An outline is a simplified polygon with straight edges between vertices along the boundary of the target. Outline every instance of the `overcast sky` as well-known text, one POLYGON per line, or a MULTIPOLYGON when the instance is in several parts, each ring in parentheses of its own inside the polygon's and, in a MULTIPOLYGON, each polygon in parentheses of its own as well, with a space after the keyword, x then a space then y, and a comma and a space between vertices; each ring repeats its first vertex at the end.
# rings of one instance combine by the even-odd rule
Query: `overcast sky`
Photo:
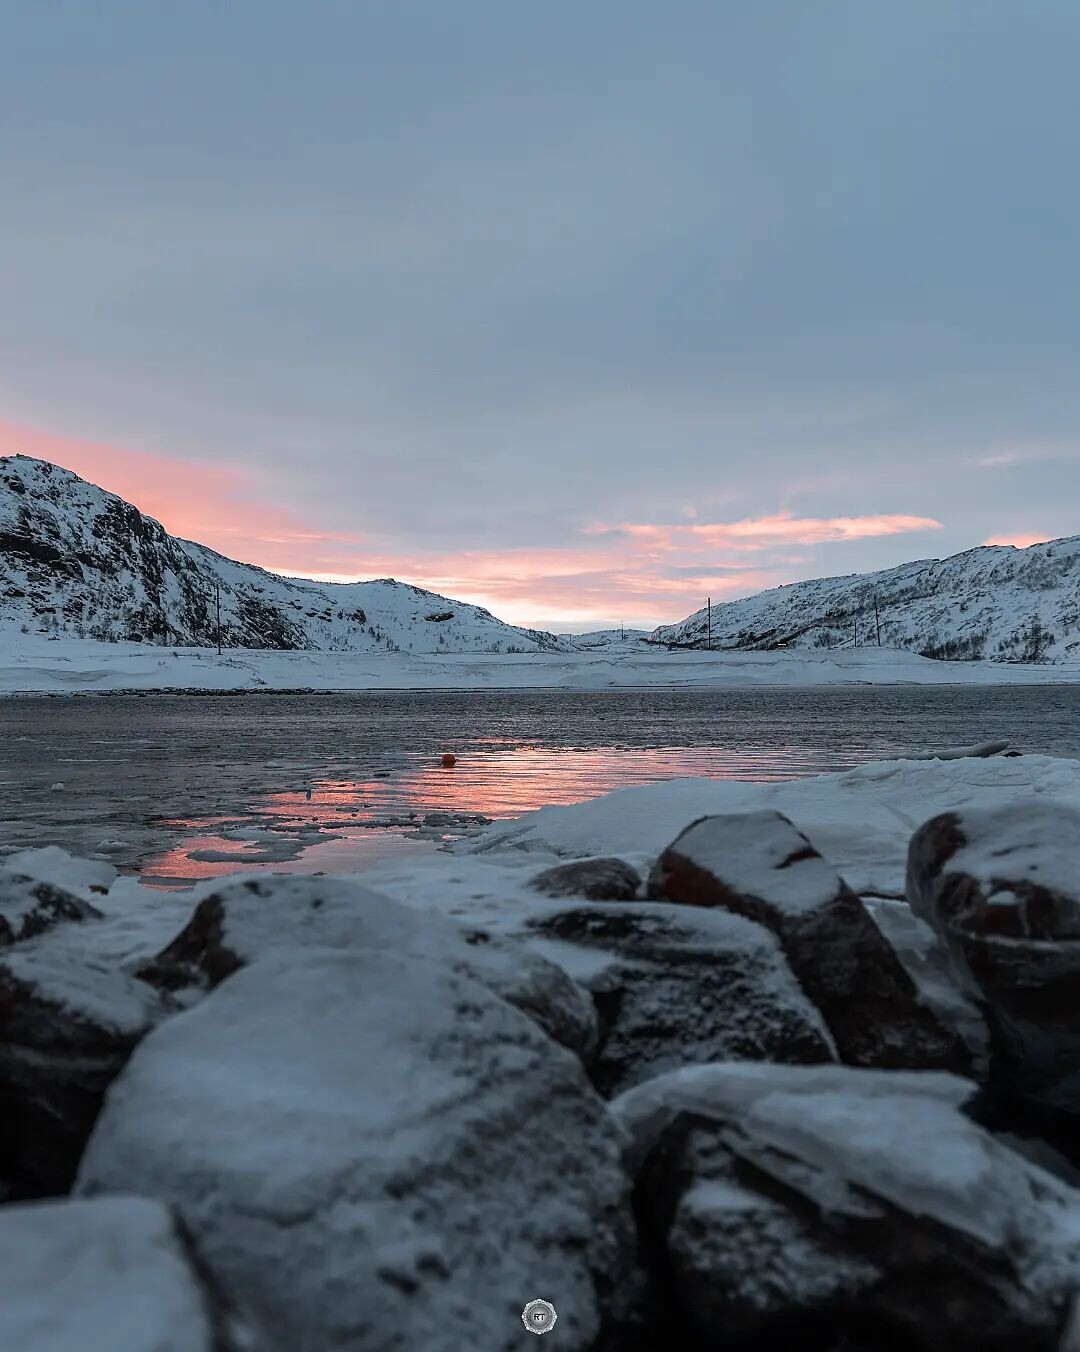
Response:
POLYGON ((46 455, 133 499, 172 529, 268 567, 328 577, 396 576, 486 604, 504 617, 558 628, 673 620, 704 603, 792 580, 950 553, 989 540, 1032 540, 1080 532, 1080 175, 1080 5, 1033 0, 791 0, 541 0, 219 0, 0 0, 0 450, 46 455))

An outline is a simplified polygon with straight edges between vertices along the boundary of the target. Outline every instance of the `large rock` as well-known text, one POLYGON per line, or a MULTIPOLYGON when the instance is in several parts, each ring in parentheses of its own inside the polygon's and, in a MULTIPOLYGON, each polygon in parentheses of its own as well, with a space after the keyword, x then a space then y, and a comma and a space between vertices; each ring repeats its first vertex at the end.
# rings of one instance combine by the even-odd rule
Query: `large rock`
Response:
POLYGON ((61 923, 99 918, 101 914, 94 906, 53 883, 32 877, 17 870, 0 867, 0 947, 32 938, 61 923))
POLYGON ((530 880, 531 888, 547 896, 558 898, 577 897, 600 901, 616 901, 633 900, 637 895, 643 881, 635 869, 619 858, 597 857, 560 864, 543 871, 530 880))
POLYGON ((0 1346, 11 1352, 256 1352, 266 1345, 206 1280, 188 1242, 168 1209, 155 1201, 124 1197, 0 1207, 0 1346))
POLYGON ((925 823, 911 838, 906 888, 911 908, 937 932, 949 954, 957 981, 981 1003, 992 1031, 992 1089, 995 1095, 1030 1105, 1036 1114, 1059 1120, 1076 1158, 1074 1123, 1080 1113, 1080 812, 1052 802, 1032 802, 1017 806, 942 814, 925 823))
POLYGON ((690 1068, 637 1087, 611 1105, 633 1141, 630 1159, 644 1162, 638 1185, 638 1210, 657 1258, 657 1282, 686 1320, 676 1345, 690 1349, 724 1348, 887 1349, 903 1352, 1056 1352, 1080 1286, 1080 1194, 1009 1149, 958 1111, 973 1085, 939 1073, 876 1072, 840 1067, 796 1067, 730 1064, 690 1068))
POLYGON ((467 928, 435 914, 415 911, 381 894, 344 879, 274 875, 224 886, 200 901, 188 924, 157 957, 137 970, 140 978, 171 992, 192 986, 210 989, 261 956, 316 947, 342 951, 363 949, 437 961, 460 973, 473 977, 531 1016, 551 1036, 588 1061, 596 1044, 596 1015, 588 995, 561 968, 530 953, 523 945, 477 927, 467 928))
POLYGON ((592 903, 533 918, 529 928, 541 938, 539 950, 564 965, 577 981, 590 989, 600 1014, 600 1046, 589 1072, 602 1093, 610 1094, 678 1066, 700 1061, 742 1059, 815 1063, 835 1059, 831 1039, 818 1011, 809 1003, 793 977, 776 940, 763 927, 731 913, 639 903, 592 903))
POLYGON ((81 1166, 80 1193, 137 1190, 176 1204, 220 1284, 247 1302, 290 1352, 412 1352, 420 1347, 437 1352, 515 1352, 522 1346, 522 1307, 537 1296, 554 1303, 560 1348, 590 1349, 627 1295, 634 1242, 620 1135, 575 1057, 479 982, 438 963, 368 949, 310 950, 271 955, 236 973, 193 1008, 165 1022, 142 1043, 111 1093, 81 1166))
POLYGON ((660 856, 649 879, 650 895, 685 905, 722 908, 760 923, 776 935, 802 988, 823 1014, 842 1060, 853 1065, 884 1068, 938 1068, 968 1071, 972 1060, 963 1040, 921 1001, 912 980, 858 898, 808 840, 785 816, 773 810, 706 817, 688 827, 660 856))
POLYGON ((164 1011, 157 993, 130 976, 104 965, 47 935, 0 951, 0 1182, 10 1197, 35 1197, 62 1194, 71 1187, 81 1154, 100 1109, 105 1090, 122 1068, 135 1045, 164 1011))

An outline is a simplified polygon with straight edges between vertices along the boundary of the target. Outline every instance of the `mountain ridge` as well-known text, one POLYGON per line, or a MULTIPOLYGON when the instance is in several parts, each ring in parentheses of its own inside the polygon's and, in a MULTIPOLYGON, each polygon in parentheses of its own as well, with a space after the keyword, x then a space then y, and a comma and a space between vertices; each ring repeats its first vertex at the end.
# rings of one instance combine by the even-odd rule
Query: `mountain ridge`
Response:
POLYGON ((565 645, 553 634, 507 624, 483 608, 388 578, 339 584, 283 576, 256 565, 239 562, 205 545, 173 536, 157 521, 123 499, 50 462, 16 454, 0 458, 0 630, 116 641, 131 640, 166 646, 215 646, 220 636, 222 647, 325 651, 503 652, 562 651, 565 645))
MULTIPOLYGON (((723 649, 832 648, 854 645, 857 629, 862 643, 912 650, 928 657, 958 660, 983 658, 996 661, 1057 662, 1080 656, 1080 536, 1069 536, 1020 548, 1009 545, 979 545, 941 559, 920 559, 877 571, 794 582, 711 607, 712 646, 723 649)), ((676 624, 657 627, 653 640, 674 646, 698 648, 708 646, 709 608, 702 608, 676 624)))

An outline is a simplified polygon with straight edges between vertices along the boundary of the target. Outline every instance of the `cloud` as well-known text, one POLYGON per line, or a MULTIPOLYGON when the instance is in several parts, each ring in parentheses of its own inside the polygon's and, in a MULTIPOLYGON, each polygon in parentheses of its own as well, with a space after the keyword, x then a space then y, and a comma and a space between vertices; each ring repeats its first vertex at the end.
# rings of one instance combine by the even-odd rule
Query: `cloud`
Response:
POLYGON ((650 549, 662 552, 704 548, 728 548, 738 550, 756 550, 777 542, 806 545, 857 540, 942 528, 942 523, 932 518, 901 514, 879 514, 856 517, 800 518, 782 511, 774 515, 726 523, 661 525, 642 523, 622 523, 616 527, 592 527, 596 533, 611 531, 620 532, 640 541, 650 549))

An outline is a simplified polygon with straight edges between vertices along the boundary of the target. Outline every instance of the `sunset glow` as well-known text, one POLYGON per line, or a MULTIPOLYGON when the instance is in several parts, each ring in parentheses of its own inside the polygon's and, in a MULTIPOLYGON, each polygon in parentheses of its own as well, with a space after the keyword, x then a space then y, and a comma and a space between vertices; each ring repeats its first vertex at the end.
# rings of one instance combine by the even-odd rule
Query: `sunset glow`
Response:
POLYGON ((406 549, 372 535, 333 533, 272 498, 253 468, 121 448, 0 421, 0 455, 20 453, 52 461, 121 496, 161 522, 173 534, 207 545, 230 557, 292 576, 335 582, 387 576, 483 606, 509 621, 548 628, 627 624, 644 628, 676 619, 698 608, 706 597, 732 599, 812 573, 813 556, 791 554, 791 548, 940 529, 933 518, 898 514, 806 518, 787 511, 723 522, 689 521, 675 525, 640 522, 582 525, 573 544, 450 551, 429 546, 406 549))
POLYGON ((1013 546, 1019 549, 1023 549, 1035 544, 1046 542, 1048 537, 1043 535, 1018 533, 994 536, 983 541, 984 546, 1013 546))

